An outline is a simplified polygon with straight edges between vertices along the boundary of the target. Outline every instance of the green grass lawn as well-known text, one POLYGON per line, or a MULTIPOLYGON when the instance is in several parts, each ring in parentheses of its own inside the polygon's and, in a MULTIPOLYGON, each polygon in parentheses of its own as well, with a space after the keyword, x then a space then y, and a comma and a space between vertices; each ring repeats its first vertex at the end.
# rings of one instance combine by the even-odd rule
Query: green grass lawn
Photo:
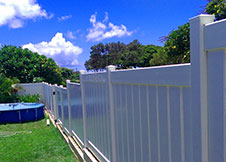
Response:
POLYGON ((20 124, 12 124, 0 125, 0 162, 72 162, 77 161, 66 143, 58 130, 51 124, 50 126, 46 126, 46 119, 44 119, 39 121, 20 124))

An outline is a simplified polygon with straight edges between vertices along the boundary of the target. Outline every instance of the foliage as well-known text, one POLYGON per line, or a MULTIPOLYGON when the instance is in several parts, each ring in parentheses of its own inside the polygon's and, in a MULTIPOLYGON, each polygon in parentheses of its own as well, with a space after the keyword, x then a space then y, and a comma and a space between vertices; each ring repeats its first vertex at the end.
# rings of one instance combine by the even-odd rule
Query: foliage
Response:
POLYGON ((0 50, 0 73, 2 73, 7 77, 13 78, 13 77, 18 79, 20 83, 45 82, 52 83, 50 84, 66 85, 66 80, 69 79, 75 82, 79 82, 79 74, 78 72, 74 72, 70 69, 64 68, 60 68, 55 62, 52 58, 47 58, 46 56, 35 53, 27 49, 23 49, 20 47, 12 46, 8 46, 4 45, 0 50))
POLYGON ((80 74, 77 70, 75 73, 73 70, 66 68, 60 68, 63 80, 65 81, 61 82, 63 83, 61 84, 65 86, 66 84, 66 80, 70 80, 72 82, 79 83, 80 81, 80 74))
POLYGON ((73 162, 78 161, 74 156, 70 149, 57 129, 51 124, 47 128, 46 123, 46 119, 44 119, 39 121, 20 124, 10 124, 0 125, 0 162, 40 162, 48 161, 52 162, 55 161, 61 162, 59 161, 66 162, 73 162))
POLYGON ((121 68, 126 68, 135 67, 139 66, 139 64, 141 60, 141 58, 143 53, 142 46, 138 40, 135 40, 133 41, 127 45, 127 47, 124 53, 122 54, 121 59, 121 68))
POLYGON ((33 83, 37 83, 44 82, 44 78, 40 77, 34 77, 33 82, 33 83))
POLYGON ((6 77, 2 74, 0 72, 0 103, 11 103, 16 101, 17 100, 17 96, 16 92, 18 91, 18 87, 15 87, 14 84, 18 82, 18 80, 14 78, 12 79, 6 77))
POLYGON ((155 54, 154 52, 153 57, 150 61, 150 65, 153 66, 165 65, 168 64, 167 59, 168 59, 166 54, 164 50, 164 48, 159 49, 155 54))
POLYGON ((161 51, 162 53, 163 51, 163 47, 159 46, 151 45, 144 45, 142 46, 143 50, 143 54, 144 53, 141 57, 139 66, 142 67, 143 67, 155 66, 154 62, 152 65, 150 62, 153 58, 154 60, 155 55, 161 51))
POLYGON ((58 67, 54 61, 54 60, 43 55, 39 55, 38 53, 34 53, 27 49, 22 49, 21 47, 9 46, 3 46, 0 51, 0 72, 4 74, 7 77, 13 77, 18 78, 21 83, 32 83, 35 78, 39 77, 43 79, 43 81, 54 84, 55 83, 60 84, 62 81, 62 77, 58 67))
POLYGON ((98 70, 103 69, 106 64, 106 58, 104 57, 105 53, 104 46, 102 43, 97 44, 99 45, 95 45, 91 47, 90 58, 91 59, 85 62, 85 66, 87 70, 91 70, 98 71, 98 70))
MULTIPOLYGON (((178 27, 178 29, 171 32, 168 36, 164 37, 165 46, 164 44, 164 46, 165 52, 167 56, 167 64, 184 63, 190 62, 190 27, 189 23, 187 23, 183 25, 178 27)), ((215 20, 220 20, 226 18, 226 1, 224 0, 211 0, 207 5, 204 13, 216 15, 215 16, 215 20)))
POLYGON ((170 64, 185 63, 190 62, 190 27, 189 23, 187 23, 183 25, 178 27, 178 29, 171 32, 165 39, 166 39, 164 47, 166 55, 167 55, 167 60, 168 64, 170 64))
POLYGON ((215 15, 215 19, 218 20, 225 19, 226 17, 226 1, 224 0, 212 0, 207 4, 205 12, 209 14, 211 14, 215 15))
POLYGON ((68 78, 72 81, 70 82, 80 83, 80 74, 77 70, 76 72, 73 72, 71 76, 68 78))
POLYGON ((123 43, 119 42, 115 43, 109 43, 105 45, 105 51, 104 58, 106 59, 105 64, 103 68, 104 68, 109 65, 114 65, 118 67, 121 67, 122 62, 121 60, 122 54, 126 52, 126 47, 127 45, 123 43))
POLYGON ((126 45, 126 44, 120 42, 114 43, 108 43, 104 45, 104 44, 100 43, 91 47, 90 58, 89 60, 85 62, 85 66, 87 70, 99 71, 104 70, 106 66, 111 65, 115 65, 118 69, 122 69, 134 67, 145 67, 150 66, 149 60, 152 58, 154 53, 156 53, 158 49, 162 48, 163 47, 152 45, 143 45, 137 40, 135 40, 126 45))
POLYGON ((27 94, 29 95, 22 95, 18 96, 19 102, 23 102, 34 103, 40 102, 40 95, 38 94, 32 94, 34 95, 27 94))

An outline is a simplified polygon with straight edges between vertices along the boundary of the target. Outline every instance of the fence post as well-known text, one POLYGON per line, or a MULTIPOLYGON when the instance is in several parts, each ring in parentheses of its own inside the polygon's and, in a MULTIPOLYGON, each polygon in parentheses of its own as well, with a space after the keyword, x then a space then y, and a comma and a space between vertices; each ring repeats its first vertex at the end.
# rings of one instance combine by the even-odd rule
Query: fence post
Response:
POLYGON ((62 90, 63 92, 63 87, 64 86, 60 85, 61 90, 60 88, 60 93, 61 107, 61 116, 62 120, 61 123, 62 121, 62 126, 64 126, 64 105, 63 94, 62 90))
POLYGON ((109 100, 110 114, 110 119, 111 135, 112 151, 112 162, 116 162, 116 145, 115 128, 115 122, 114 111, 113 94, 111 78, 111 71, 114 71, 116 68, 116 66, 111 65, 109 66, 106 67, 107 72, 106 70, 107 78, 107 84, 108 92, 107 90, 109 97, 108 96, 109 100))
POLYGON ((53 97, 53 101, 54 115, 54 119, 56 123, 58 118, 57 111, 57 105, 56 92, 56 87, 57 85, 56 84, 52 86, 53 90, 53 95, 52 93, 53 97))
POLYGON ((72 128, 71 123, 71 100, 70 95, 70 91, 69 87, 70 89, 69 83, 70 85, 70 80, 66 80, 67 92, 68 105, 68 109, 69 121, 69 131, 71 136, 72 131, 71 133, 72 129, 71 126, 72 128))
POLYGON ((192 100, 192 104, 191 108, 192 112, 192 130, 193 152, 193 162, 208 162, 208 120, 207 97, 207 55, 204 48, 204 34, 205 24, 209 23, 214 21, 214 15, 200 15, 190 19, 190 40, 191 62, 191 72, 192 100))
POLYGON ((54 114, 54 94, 53 96, 54 89, 53 85, 49 84, 49 85, 51 89, 50 90, 51 94, 49 94, 50 96, 51 112, 53 116, 54 114))
POLYGON ((85 73, 84 69, 83 71, 82 69, 80 72, 80 79, 81 93, 82 103, 83 121, 84 129, 83 127, 84 131, 83 129, 84 133, 84 145, 86 149, 87 146, 87 133, 86 118, 86 113, 85 98, 85 89, 83 81, 83 76, 85 73))

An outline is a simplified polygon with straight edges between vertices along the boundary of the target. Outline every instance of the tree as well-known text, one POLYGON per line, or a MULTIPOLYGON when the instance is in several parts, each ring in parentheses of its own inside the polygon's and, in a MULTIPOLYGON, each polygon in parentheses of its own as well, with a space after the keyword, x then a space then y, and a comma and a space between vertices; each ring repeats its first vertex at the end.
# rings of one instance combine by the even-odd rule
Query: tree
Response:
POLYGON ((143 49, 142 54, 140 58, 140 63, 137 65, 140 67, 147 67, 151 66, 150 63, 150 61, 159 50, 163 48, 164 47, 152 45, 143 45, 142 48, 143 49))
POLYGON ((215 20, 219 20, 224 19, 226 18, 226 1, 224 0, 211 0, 207 5, 205 11, 206 13, 215 15, 215 20))
POLYGON ((156 53, 158 49, 162 48, 163 47, 152 45, 142 45, 138 40, 134 40, 128 44, 126 44, 119 42, 113 43, 115 42, 104 44, 100 43, 91 47, 90 58, 89 60, 85 62, 85 66, 87 70, 90 70, 97 71, 105 69, 106 66, 111 65, 115 65, 118 69, 122 69, 134 67, 146 67, 150 66, 149 62, 151 58, 152 58, 154 53, 156 53))
POLYGON ((89 60, 85 62, 85 66, 87 70, 91 70, 98 71, 105 68, 106 64, 106 59, 105 61, 103 55, 105 51, 105 46, 101 43, 98 44, 91 47, 90 58, 89 60))
POLYGON ((2 74, 0 72, 0 103, 10 103, 15 102, 15 101, 17 98, 16 91, 17 93, 17 88, 13 86, 14 84, 18 82, 19 81, 15 78, 13 78, 11 79, 6 77, 2 74))
POLYGON ((150 66, 155 66, 164 65, 168 64, 167 60, 167 56, 164 50, 164 48, 160 48, 157 52, 153 54, 153 57, 150 61, 150 66))
POLYGON ((123 67, 122 66, 121 63, 122 63, 121 59, 122 55, 123 54, 125 53, 127 49, 127 45, 123 43, 119 42, 115 43, 114 42, 110 43, 107 43, 105 46, 105 56, 103 57, 106 57, 106 64, 109 65, 114 65, 118 67, 119 68, 123 67))
POLYGON ((121 68, 127 68, 134 67, 138 67, 139 64, 141 59, 140 56, 142 55, 143 49, 142 51, 142 46, 138 40, 135 40, 133 41, 127 45, 126 51, 122 54, 120 62, 121 62, 120 65, 121 63, 121 68))
POLYGON ((167 60, 168 64, 172 64, 185 63, 190 62, 190 25, 191 24, 187 23, 185 25, 179 26, 177 30, 172 31, 169 35, 165 37, 165 41, 164 48, 168 59, 167 60))
MULTIPOLYGON (((164 47, 166 55, 167 55, 168 64, 183 63, 191 62, 190 61, 190 28, 189 23, 187 23, 183 25, 178 27, 178 29, 171 32, 168 36, 162 38, 165 43, 164 47)), ((210 0, 208 4, 206 6, 204 13, 211 14, 215 15, 215 20, 220 20, 226 18, 226 1, 224 0, 210 0)))
POLYGON ((54 84, 61 84, 63 80, 62 81, 62 77, 60 69, 56 64, 53 59, 49 58, 47 58, 43 55, 39 55, 38 53, 34 53, 27 49, 22 49, 21 47, 9 46, 3 46, 0 50, 0 73, 4 74, 7 77, 14 77, 18 79, 21 83, 30 83, 34 81, 38 78, 46 82, 54 84))
POLYGON ((72 82, 80 83, 78 82, 80 82, 79 79, 80 79, 79 76, 80 75, 78 71, 74 72, 73 70, 66 68, 62 68, 60 69, 61 71, 62 77, 65 82, 63 82, 63 85, 66 86, 66 80, 68 80, 68 79, 72 82))

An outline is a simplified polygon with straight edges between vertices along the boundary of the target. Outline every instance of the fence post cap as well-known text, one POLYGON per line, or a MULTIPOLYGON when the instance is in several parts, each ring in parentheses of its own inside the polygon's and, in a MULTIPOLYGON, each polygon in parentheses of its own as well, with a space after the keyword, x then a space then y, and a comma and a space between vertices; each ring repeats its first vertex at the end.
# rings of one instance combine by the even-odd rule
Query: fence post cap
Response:
POLYGON ((86 73, 85 70, 80 70, 80 74, 85 74, 86 73))
POLYGON ((107 69, 107 70, 111 71, 116 70, 116 66, 112 65, 110 65, 106 67, 107 69))
POLYGON ((214 15, 206 14, 201 14, 199 15, 198 15, 189 19, 190 23, 191 22, 198 19, 206 18, 210 19, 209 18, 214 20, 215 16, 214 15))

